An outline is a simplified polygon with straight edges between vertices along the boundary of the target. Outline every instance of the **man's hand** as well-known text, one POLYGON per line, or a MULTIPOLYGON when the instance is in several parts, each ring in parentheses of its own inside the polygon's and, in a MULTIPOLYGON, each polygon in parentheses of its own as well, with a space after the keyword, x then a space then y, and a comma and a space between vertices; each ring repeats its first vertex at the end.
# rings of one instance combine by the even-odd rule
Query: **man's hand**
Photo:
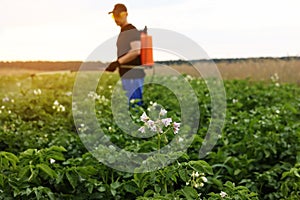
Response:
POLYGON ((117 69, 120 65, 121 64, 117 61, 119 60, 112 62, 111 62, 107 68, 106 67, 105 71, 109 71, 112 72, 116 70, 116 67, 117 69))

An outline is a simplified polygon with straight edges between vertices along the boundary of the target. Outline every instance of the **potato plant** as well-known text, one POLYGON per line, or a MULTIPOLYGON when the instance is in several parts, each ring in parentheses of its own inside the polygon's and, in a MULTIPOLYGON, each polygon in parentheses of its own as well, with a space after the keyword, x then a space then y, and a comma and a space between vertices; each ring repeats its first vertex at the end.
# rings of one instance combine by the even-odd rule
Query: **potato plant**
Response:
MULTIPOLYGON (((272 82, 251 82, 247 80, 239 80, 225 81, 227 107, 226 114, 226 123, 216 144, 206 157, 199 159, 199 151, 210 123, 212 113, 208 88, 203 80, 186 76, 197 96, 200 112, 199 127, 191 145, 176 161, 161 169, 145 173, 130 173, 117 171, 98 161, 86 148, 78 135, 77 131, 85 131, 89 126, 82 121, 81 127, 76 127, 73 120, 72 96, 76 73, 28 76, 1 76, 0 102, 0 199, 137 199, 141 200, 156 199, 299 199, 300 191, 300 89, 297 85, 272 82)), ((95 109, 102 129, 111 142, 129 151, 136 152, 150 152, 161 148, 174 138, 174 131, 168 130, 159 137, 154 137, 147 140, 130 136, 123 132, 113 120, 109 99, 118 75, 104 74, 104 80, 95 91, 91 91, 87 97, 95 99, 95 109)), ((142 127, 143 123, 139 117, 154 103, 162 105, 167 112, 169 123, 171 118, 174 122, 180 122, 180 105, 171 91, 158 85, 151 84, 144 87, 144 107, 131 111, 132 120, 142 127)), ((152 162, 159 162, 169 158, 159 155, 152 162)))

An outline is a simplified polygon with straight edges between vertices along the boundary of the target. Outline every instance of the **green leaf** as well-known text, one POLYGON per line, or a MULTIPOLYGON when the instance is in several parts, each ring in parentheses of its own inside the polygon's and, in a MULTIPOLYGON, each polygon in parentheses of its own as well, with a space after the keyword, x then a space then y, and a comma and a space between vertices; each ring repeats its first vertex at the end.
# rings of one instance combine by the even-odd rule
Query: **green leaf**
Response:
POLYGON ((46 193, 48 196, 50 200, 55 200, 56 199, 54 195, 50 189, 48 188, 47 187, 46 193))
POLYGON ((64 152, 68 151, 63 147, 59 146, 61 147, 57 146, 53 146, 47 149, 47 159, 52 159, 60 161, 64 161, 65 159, 64 154, 63 156, 63 152, 64 152))
POLYGON ((79 174, 85 176, 90 176, 95 175, 97 174, 97 170, 92 166, 83 166, 81 167, 77 167, 76 169, 79 174))
POLYGON ((48 150, 56 151, 61 152, 67 152, 67 151, 64 147, 60 146, 51 146, 48 150))
POLYGON ((37 151, 36 149, 27 149, 27 150, 21 153, 21 156, 27 157, 25 156, 30 156, 34 155, 37 151))
POLYGON ((33 190, 36 196, 36 199, 39 200, 41 197, 41 193, 40 193, 38 188, 33 188, 33 190))
POLYGON ((4 167, 9 167, 9 162, 12 167, 13 165, 13 169, 16 169, 16 165, 19 160, 17 156, 16 157, 13 153, 7 152, 0 152, 1 165, 0 166, 6 168, 4 167), (6 162, 5 163, 5 164, 2 163, 6 162))
POLYGON ((179 169, 179 172, 178 172, 181 179, 182 180, 185 182, 186 182, 190 179, 189 178, 187 171, 184 169, 179 169))
POLYGON ((284 172, 282 175, 281 179, 283 179, 287 177, 290 173, 291 172, 284 172))
POLYGON ((73 189, 75 189, 77 186, 78 182, 78 178, 77 174, 74 173, 74 172, 70 170, 66 172, 66 176, 73 189))
POLYGON ((65 172, 63 171, 58 171, 57 174, 57 176, 55 180, 56 184, 62 183, 64 178, 65 172))
POLYGON ((179 176, 175 173, 173 173, 170 175, 170 179, 175 183, 177 183, 177 176, 179 176))
POLYGON ((284 106, 285 109, 290 111, 295 114, 296 114, 300 111, 299 110, 289 103, 286 103, 284 106))
POLYGON ((100 186, 98 189, 99 192, 105 192, 106 190, 107 189, 103 186, 100 186))
POLYGON ((135 182, 132 180, 133 181, 126 182, 124 185, 124 189, 128 192, 134 194, 137 192, 138 188, 135 182))
POLYGON ((43 197, 43 193, 47 195, 49 198, 46 199, 55 200, 55 197, 51 190, 49 188, 41 186, 37 187, 34 187, 33 190, 26 190, 27 196, 33 191, 34 191, 35 195, 36 195, 36 199, 44 199, 43 197))
POLYGON ((154 187, 154 189, 156 193, 160 193, 161 189, 160 185, 155 184, 154 187))
POLYGON ((216 178, 212 178, 211 181, 212 183, 216 185, 221 189, 223 185, 222 181, 221 181, 216 178))
POLYGON ((31 173, 29 179, 28 177, 28 181, 30 181, 34 180, 37 176, 38 174, 36 170, 35 170, 33 165, 29 165, 30 171, 31 173))
POLYGON ((284 183, 280 186, 280 190, 281 192, 284 196, 288 196, 289 191, 288 182, 282 182, 284 183))
POLYGON ((231 190, 234 190, 235 186, 235 184, 229 181, 228 181, 223 185, 225 186, 231 190))
POLYGON ((116 190, 111 188, 111 190, 110 190, 112 195, 115 196, 116 194, 116 190))
POLYGON ((300 152, 297 152, 296 159, 297 163, 300 163, 300 152))
POLYGON ((52 152, 48 154, 47 153, 47 158, 48 160, 53 159, 59 161, 64 161, 65 159, 64 155, 60 152, 52 152))
POLYGON ((0 186, 4 187, 4 178, 5 178, 4 174, 0 174, 0 186))
POLYGON ((115 182, 114 182, 110 184, 111 188, 116 189, 120 187, 122 185, 117 181, 115 182))
POLYGON ((210 175, 213 175, 213 171, 211 166, 206 162, 202 160, 197 160, 199 161, 190 161, 189 164, 195 171, 202 172, 206 173, 210 175))
POLYGON ((25 192, 25 193, 28 197, 32 192, 33 190, 31 188, 27 188, 25 192))
POLYGON ((28 179, 29 177, 28 178, 30 171, 30 166, 28 165, 26 166, 21 168, 19 172, 19 176, 18 177, 22 180, 28 179))
POLYGON ((297 169, 293 170, 293 172, 296 177, 300 178, 300 176, 297 170, 295 170, 297 169))
POLYGON ((241 170, 240 169, 236 169, 234 172, 234 174, 235 176, 239 174, 240 174, 241 170))
POLYGON ((149 197, 155 194, 156 193, 152 190, 147 190, 144 194, 143 196, 145 197, 149 197))
POLYGON ((198 198, 198 194, 196 190, 193 188, 189 186, 185 186, 187 187, 184 187, 183 192, 187 200, 193 200, 198 198))
POLYGON ((231 176, 233 172, 233 169, 227 165, 223 164, 215 164, 211 167, 214 168, 218 167, 222 167, 226 169, 227 169, 228 172, 231 176))
POLYGON ((57 175, 55 171, 51 169, 48 165, 44 164, 37 164, 36 167, 40 169, 52 178, 53 178, 57 177, 57 175))
POLYGON ((87 186, 89 194, 91 194, 93 192, 94 186, 93 184, 88 184, 85 186, 87 186))
POLYGON ((157 149, 157 144, 153 142, 149 141, 145 141, 147 142, 143 142, 139 147, 140 151, 146 152, 148 151, 152 151, 157 149))
POLYGON ((135 173, 134 176, 134 180, 140 191, 143 192, 144 188, 146 188, 148 184, 147 185, 149 177, 149 173, 135 173))
POLYGON ((9 167, 9 162, 6 158, 2 157, 0 157, 0 161, 1 165, 0 164, 1 170, 8 169, 9 167))

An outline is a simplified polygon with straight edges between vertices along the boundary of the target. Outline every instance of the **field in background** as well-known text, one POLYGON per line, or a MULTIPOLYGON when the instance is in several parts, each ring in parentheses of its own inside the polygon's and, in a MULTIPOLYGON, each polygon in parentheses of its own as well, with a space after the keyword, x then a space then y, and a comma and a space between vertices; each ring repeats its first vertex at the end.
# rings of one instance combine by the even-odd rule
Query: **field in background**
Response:
MULTIPOLYGON (((284 57, 282 58, 258 58, 236 59, 213 59, 214 63, 204 60, 192 61, 195 65, 200 66, 201 70, 208 70, 210 66, 215 64, 218 68, 224 80, 239 79, 249 79, 255 81, 268 81, 273 75, 277 74, 279 78, 279 82, 287 82, 300 84, 300 57, 284 57)), ((82 63, 81 61, 59 62, 46 62, 39 61, 35 62, 0 62, 0 75, 28 74, 32 75, 38 73, 64 71, 78 71, 82 63)), ((155 70, 155 74, 164 74, 169 72, 164 66, 169 66, 173 68, 178 72, 194 76, 199 76, 199 74, 191 65, 191 64, 185 61, 162 61, 157 63, 155 70)), ((89 70, 103 70, 106 65, 100 62, 85 63, 89 70)), ((146 70, 146 73, 150 75, 153 73, 153 70, 146 70)))
MULTIPOLYGON (((215 60, 214 63, 210 62, 202 62, 196 61, 195 63, 204 69, 208 66, 215 64, 218 68, 224 80, 241 79, 249 79, 255 81, 270 81, 271 77, 277 74, 280 82, 295 83, 300 84, 300 58, 251 58, 249 59, 229 59, 215 60)), ((189 65, 185 63, 178 64, 174 63, 169 63, 170 67, 171 66, 180 72, 188 74, 193 76, 199 74, 194 68, 189 65)))
MULTIPOLYGON (((40 61, 34 61, 22 62, 18 61, 16 62, 0 62, 0 75, 5 75, 26 74, 32 74, 49 72, 68 71, 78 71, 83 62, 79 61, 68 61, 62 62, 40 61)), ((105 65, 103 63, 99 62, 87 62, 84 64, 88 65, 88 69, 91 70, 95 70, 104 69, 105 65)))

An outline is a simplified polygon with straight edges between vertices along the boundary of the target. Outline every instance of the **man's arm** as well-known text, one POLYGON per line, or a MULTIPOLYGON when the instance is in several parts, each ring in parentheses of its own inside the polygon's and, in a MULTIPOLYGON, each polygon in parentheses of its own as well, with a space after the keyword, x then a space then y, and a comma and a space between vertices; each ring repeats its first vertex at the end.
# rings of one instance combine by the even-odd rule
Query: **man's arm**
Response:
POLYGON ((129 52, 118 59, 118 62, 121 64, 127 63, 133 60, 140 55, 141 43, 140 41, 134 41, 130 43, 131 49, 129 52))

